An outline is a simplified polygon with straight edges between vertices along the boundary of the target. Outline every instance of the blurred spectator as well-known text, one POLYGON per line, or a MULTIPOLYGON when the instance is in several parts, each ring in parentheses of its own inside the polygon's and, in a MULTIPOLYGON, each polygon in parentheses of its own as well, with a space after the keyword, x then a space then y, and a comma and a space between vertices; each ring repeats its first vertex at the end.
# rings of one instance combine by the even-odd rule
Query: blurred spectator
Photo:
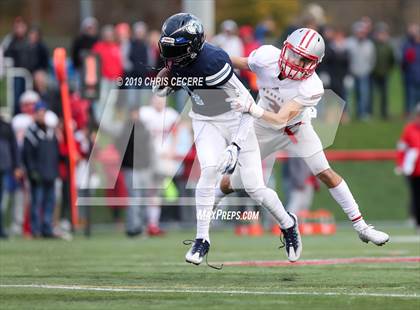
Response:
MULTIPOLYGON (((326 89, 330 89, 341 98, 345 101, 347 101, 348 93, 347 88, 352 88, 345 85, 347 81, 352 79, 349 75, 349 54, 347 50, 345 32, 340 29, 335 29, 329 25, 324 28, 323 36, 325 43, 325 55, 317 71, 326 89)), ((351 119, 348 114, 348 105, 346 105, 341 120, 343 122, 347 122, 351 119)))
POLYGON ((157 30, 151 30, 149 33, 148 41, 149 49, 149 65, 159 68, 163 67, 164 63, 163 64, 163 60, 160 56, 160 53, 158 45, 161 33, 157 30))
POLYGON ((373 23, 371 17, 367 16, 362 16, 360 19, 361 22, 364 23, 365 27, 366 27, 367 37, 371 39, 373 39, 373 23))
POLYGON ((380 100, 380 111, 382 119, 387 119, 389 115, 388 110, 388 84, 389 76, 394 65, 395 59, 393 49, 391 45, 390 40, 388 25, 384 23, 378 23, 375 28, 374 37, 375 48, 376 56, 376 61, 375 66, 373 70, 372 76, 374 84, 379 90, 380 100))
POLYGON ((352 25, 353 34, 354 35, 347 40, 347 47, 349 52, 350 72, 353 76, 355 80, 356 102, 357 108, 356 113, 358 118, 365 120, 370 118, 372 110, 371 93, 371 85, 370 76, 373 70, 375 63, 375 48, 373 42, 368 37, 368 29, 366 23, 359 21, 352 25))
POLYGON ((303 23, 306 27, 314 29, 318 29, 323 27, 324 26, 326 22, 325 12, 323 8, 323 7, 318 4, 314 3, 311 3, 306 6, 302 15, 303 23))
MULTIPOLYGON (((26 131, 33 122, 34 106, 40 99, 39 95, 35 92, 31 90, 26 90, 20 98, 20 113, 16 115, 12 118, 12 126, 16 137, 18 148, 18 152, 22 158, 24 141, 26 131)), ((12 204, 12 211, 13 209, 11 228, 10 230, 12 235, 21 235, 24 221, 25 210, 29 203, 29 197, 25 184, 26 178, 23 177, 18 179, 10 178, 10 192, 12 204)))
POLYGON ((66 222, 70 224, 71 213, 70 209, 71 209, 70 203, 71 199, 70 192, 69 167, 69 153, 68 146, 64 130, 63 122, 60 121, 57 128, 56 133, 56 137, 57 139, 59 156, 58 171, 59 182, 58 183, 61 188, 61 193, 59 193, 59 200, 61 197, 60 212, 60 216, 61 222, 66 222))
MULTIPOLYGON (((93 46, 92 51, 98 54, 101 60, 101 66, 102 76, 100 88, 100 96, 98 104, 95 108, 95 118, 98 123, 105 108, 105 104, 109 104, 113 108, 115 101, 108 101, 111 89, 116 87, 116 80, 123 77, 123 67, 121 51, 119 45, 116 43, 115 38, 114 27, 111 25, 105 25, 101 31, 101 40, 99 41, 93 46)), ((113 96, 111 99, 114 100, 113 96)))
MULTIPOLYGON (((166 106, 166 98, 153 95, 150 106, 144 106, 140 108, 140 119, 151 133, 154 149, 156 155, 154 171, 155 184, 157 189, 163 189, 164 180, 168 177, 173 178, 178 170, 179 165, 175 158, 175 141, 173 132, 179 115, 173 108, 166 106)), ((147 207, 148 219, 148 233, 151 235, 158 235, 162 233, 159 227, 160 213, 161 213, 160 200, 162 195, 157 193, 155 196, 156 200, 155 205, 151 205, 147 207)))
POLYGON ((133 39, 131 43, 129 58, 133 66, 132 72, 135 77, 144 77, 146 72, 147 72, 146 67, 149 63, 149 54, 147 38, 147 25, 143 22, 136 22, 133 26, 133 39))
MULTIPOLYGON (((143 78, 147 75, 149 63, 149 46, 147 40, 147 25, 143 22, 136 22, 133 26, 133 38, 131 44, 129 58, 132 64, 132 70, 131 75, 135 78, 139 77, 143 78)), ((144 104, 147 100, 144 95, 144 93, 136 90, 131 90, 129 93, 129 105, 135 105, 144 104)))
POLYGON ((31 231, 33 236, 53 237, 53 215, 55 204, 55 180, 58 175, 58 163, 59 159, 58 144, 54 128, 48 127, 46 120, 47 105, 40 100, 35 106, 34 124, 32 123, 26 132, 23 150, 23 157, 30 183, 31 191, 31 231))
POLYGON ((6 37, 2 44, 5 51, 5 56, 13 58, 14 66, 19 67, 28 68, 28 63, 30 56, 28 47, 27 32, 28 28, 27 24, 22 17, 17 17, 14 22, 13 27, 12 33, 6 37))
POLYGON ((57 88, 50 84, 48 76, 46 72, 42 70, 39 70, 33 73, 34 90, 39 94, 41 99, 47 106, 48 110, 52 111, 56 114, 60 116, 62 115, 62 111, 61 100, 60 94, 57 88))
POLYGON ((128 23, 120 23, 115 26, 116 41, 120 48, 121 59, 123 67, 124 76, 130 76, 133 66, 130 58, 131 40, 131 31, 130 27, 128 23))
POLYGON ((192 150, 194 141, 192 132, 191 121, 185 115, 180 117, 179 121, 176 128, 176 134, 174 138, 175 151, 175 155, 177 159, 177 167, 181 167, 178 170, 174 180, 177 186, 180 196, 181 197, 194 196, 191 192, 191 188, 187 188, 187 182, 191 175, 191 167, 189 167, 189 164, 185 159, 192 150))
MULTIPOLYGON (((88 127, 86 126, 77 125, 77 129, 74 134, 75 143, 77 143, 80 157, 76 165, 76 170, 75 174, 76 186, 78 190, 78 197, 89 197, 95 194, 94 188, 96 187, 95 182, 96 177, 93 173, 93 171, 88 162, 93 146, 95 133, 91 133, 88 127)), ((86 223, 85 228, 85 235, 90 237, 91 231, 91 210, 89 205, 84 205, 80 210, 80 214, 86 223)), ((69 229, 66 229, 66 226, 70 228, 71 224, 69 219, 62 218, 60 225, 63 231, 67 231, 70 235, 69 229)))
POLYGON ((6 122, 0 114, 0 117, 0 180, 0 238, 8 238, 3 228, 3 211, 4 211, 2 203, 3 191, 3 180, 6 172, 10 171, 14 173, 15 177, 20 178, 22 174, 20 167, 20 158, 17 146, 15 135, 11 126, 10 123, 6 122))
MULTIPOLYGON (((254 35, 254 29, 250 26, 242 26, 239 31, 239 35, 243 42, 244 53, 243 57, 248 57, 252 51, 256 49, 260 46, 259 42, 255 40, 254 35)), ((258 87, 256 83, 256 75, 252 71, 248 70, 241 71, 241 77, 246 81, 246 86, 250 88, 255 98, 258 92, 258 87)))
POLYGON ((316 179, 312 174, 309 168, 302 158, 291 157, 285 161, 283 169, 283 178, 287 178, 288 189, 288 196, 286 208, 288 212, 291 212, 297 214, 301 211, 309 210, 312 204, 315 188, 317 184, 316 179))
POLYGON ((95 17, 88 17, 84 19, 81 25, 80 33, 73 42, 71 50, 72 59, 74 67, 79 70, 81 69, 83 57, 90 51, 93 46, 98 40, 98 23, 95 17))
POLYGON ((139 235, 143 232, 142 210, 139 200, 143 197, 148 198, 152 182, 153 175, 152 162, 152 150, 153 148, 150 133, 139 119, 139 110, 137 106, 132 106, 130 113, 130 121, 127 121, 121 135, 117 140, 117 146, 123 159, 122 166, 128 193, 131 199, 128 204, 126 211, 126 232, 127 236, 132 237, 139 235), (127 146, 123 142, 127 141, 127 137, 129 137, 127 146))
MULTIPOLYGON (((71 208, 70 201, 71 197, 70 182, 69 152, 67 139, 62 120, 57 127, 56 134, 59 150, 59 180, 58 184, 61 189, 61 195, 57 197, 60 207, 60 229, 56 229, 55 235, 65 238, 71 238, 70 230, 71 226, 71 208)), ((80 174, 79 168, 80 160, 84 160, 90 150, 90 145, 88 139, 87 127, 89 122, 89 101, 81 98, 78 92, 72 92, 70 95, 70 102, 72 118, 74 126, 74 137, 76 144, 76 148, 77 152, 76 159, 77 164, 76 169, 76 182, 78 186, 83 182, 82 179, 86 178, 86 174, 80 174)), ((87 169, 86 164, 83 168, 87 169)))
POLYGON ((333 52, 332 47, 332 43, 334 38, 335 32, 333 28, 328 25, 324 30, 322 34, 325 44, 325 54, 323 60, 317 68, 317 72, 320 78, 323 83, 324 88, 331 88, 332 67, 332 63, 335 59, 332 59, 333 52))
POLYGON ((28 34, 28 45, 30 56, 28 60, 28 68, 32 73, 38 70, 42 70, 47 71, 49 63, 48 49, 46 45, 43 41, 41 35, 41 30, 37 27, 33 26, 30 30, 28 34))
POLYGON ((346 98, 344 83, 344 78, 348 75, 349 65, 349 55, 346 46, 346 39, 345 34, 341 29, 332 30, 332 36, 326 39, 326 46, 327 44, 326 53, 324 60, 328 67, 330 85, 329 87, 337 94, 342 98, 346 98))
POLYGON ((308 28, 313 29, 321 33, 326 20, 324 10, 320 5, 313 3, 306 5, 301 15, 296 18, 293 23, 288 26, 282 34, 277 42, 276 41, 276 45, 280 48, 282 47, 284 42, 291 33, 299 28, 308 28))
POLYGON ((405 111, 408 115, 414 108, 417 103, 420 102, 420 24, 411 24, 408 28, 407 38, 405 43, 403 44, 402 63, 402 68, 404 77, 405 91, 406 100, 405 111))
POLYGON ((416 228, 420 234, 420 104, 419 102, 415 108, 415 115, 414 120, 408 123, 405 127, 398 143, 397 168, 397 172, 401 173, 408 177, 411 195, 411 212, 416 222, 416 228))
POLYGON ((107 25, 102 28, 101 35, 101 40, 96 43, 93 47, 92 51, 96 53, 100 56, 101 62, 102 73, 103 77, 108 80, 113 81, 117 78, 122 76, 123 70, 122 55, 118 44, 115 39, 114 27, 111 25, 107 25))
POLYGON ((256 26, 255 31, 255 39, 260 45, 268 43, 267 42, 267 37, 275 31, 275 22, 271 17, 267 17, 256 26))
MULTIPOLYGON (((12 34, 8 35, 2 43, 4 51, 4 56, 12 58, 14 67, 29 68, 29 62, 31 58, 29 47, 26 35, 28 27, 26 23, 22 17, 17 17, 14 22, 12 34)), ((19 113, 19 99, 21 95, 25 90, 25 80, 21 77, 14 77, 14 105, 13 114, 19 113)))
POLYGON ((238 56, 240 57, 244 55, 244 51, 242 42, 236 33, 238 29, 236 22, 232 20, 225 20, 221 25, 221 33, 215 36, 212 41, 215 45, 221 48, 226 51, 229 56, 238 56))

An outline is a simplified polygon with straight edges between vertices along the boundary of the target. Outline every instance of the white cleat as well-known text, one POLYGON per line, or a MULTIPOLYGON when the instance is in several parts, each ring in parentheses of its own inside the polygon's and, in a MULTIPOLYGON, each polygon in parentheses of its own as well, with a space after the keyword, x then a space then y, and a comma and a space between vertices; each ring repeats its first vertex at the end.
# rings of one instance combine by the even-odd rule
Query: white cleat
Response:
POLYGON ((359 237, 363 242, 368 243, 369 241, 375 244, 376 245, 381 246, 385 244, 385 243, 389 241, 389 235, 383 232, 374 229, 374 226, 370 225, 364 229, 360 231, 358 231, 359 237))
POLYGON ((284 240, 284 245, 286 249, 287 254, 289 262, 296 262, 300 257, 303 248, 300 233, 298 227, 298 220, 296 215, 292 213, 289 212, 289 215, 293 218, 295 225, 287 229, 282 229, 283 236, 284 240))
MULTIPOLYGON (((185 258, 186 262, 191 263, 197 265, 201 264, 204 258, 207 254, 209 250, 210 246, 209 242, 207 240, 201 239, 196 239, 193 243, 192 247, 189 250, 186 254, 185 258)), ((186 243, 184 242, 184 244, 188 244, 186 243)))

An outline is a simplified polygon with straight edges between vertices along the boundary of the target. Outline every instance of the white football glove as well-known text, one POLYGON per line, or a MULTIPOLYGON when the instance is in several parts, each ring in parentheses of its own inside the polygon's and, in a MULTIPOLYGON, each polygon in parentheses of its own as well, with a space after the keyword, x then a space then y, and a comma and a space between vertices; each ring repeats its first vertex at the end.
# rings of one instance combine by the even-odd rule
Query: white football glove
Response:
POLYGON ((231 107, 231 109, 237 112, 246 113, 250 113, 253 117, 257 118, 261 118, 262 117, 264 113, 264 109, 255 104, 254 100, 248 95, 250 97, 228 97, 225 101, 229 103, 231 107))
POLYGON ((233 143, 227 147, 224 152, 221 156, 218 163, 217 167, 217 171, 223 174, 232 174, 234 171, 237 164, 240 148, 239 146, 234 143, 233 143))

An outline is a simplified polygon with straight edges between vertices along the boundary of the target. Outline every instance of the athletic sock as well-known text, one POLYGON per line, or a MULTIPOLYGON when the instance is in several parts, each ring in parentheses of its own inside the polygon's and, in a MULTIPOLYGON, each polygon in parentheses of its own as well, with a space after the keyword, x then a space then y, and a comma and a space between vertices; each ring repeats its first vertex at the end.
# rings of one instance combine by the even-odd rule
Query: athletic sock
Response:
POLYGON ((148 206, 147 209, 148 221, 149 225, 151 225, 157 227, 159 226, 159 223, 161 211, 161 207, 159 206, 148 206))
POLYGON ((359 207, 354 198, 346 182, 343 179, 338 186, 329 189, 331 195, 342 208, 352 223, 355 230, 360 231, 364 229, 369 226, 365 222, 360 212, 359 207))
POLYGON ((197 224, 197 228, 196 239, 205 239, 210 243, 209 231, 214 201, 214 197, 196 197, 196 210, 197 224))

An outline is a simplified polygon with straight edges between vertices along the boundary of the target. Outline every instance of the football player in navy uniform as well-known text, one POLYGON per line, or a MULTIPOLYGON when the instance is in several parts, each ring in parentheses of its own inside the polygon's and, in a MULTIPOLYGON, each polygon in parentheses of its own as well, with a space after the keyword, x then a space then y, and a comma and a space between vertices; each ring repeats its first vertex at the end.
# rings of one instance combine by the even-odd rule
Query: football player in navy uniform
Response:
MULTIPOLYGON (((163 25, 159 43, 160 53, 165 62, 165 68, 157 75, 182 78, 191 77, 202 78, 203 85, 187 87, 192 103, 192 110, 190 114, 192 121, 196 148, 201 170, 200 178, 196 187, 197 234, 195 240, 186 255, 187 262, 199 265, 208 252, 210 247, 209 229, 212 211, 215 201, 215 191, 222 172, 228 174, 233 172, 237 163, 241 166, 240 172, 244 187, 249 196, 259 204, 267 208, 279 224, 283 232, 286 251, 289 261, 296 261, 299 257, 302 250, 302 243, 298 229, 297 216, 286 212, 275 191, 266 187, 263 178, 260 154, 251 116, 247 113, 239 113, 230 109, 229 98, 244 101, 253 100, 250 94, 239 80, 233 71, 231 62, 226 52, 206 42, 202 24, 195 16, 185 13, 179 13, 168 18, 163 25)), ((159 95, 164 96, 174 90, 170 85, 159 85, 153 89, 159 95)))

